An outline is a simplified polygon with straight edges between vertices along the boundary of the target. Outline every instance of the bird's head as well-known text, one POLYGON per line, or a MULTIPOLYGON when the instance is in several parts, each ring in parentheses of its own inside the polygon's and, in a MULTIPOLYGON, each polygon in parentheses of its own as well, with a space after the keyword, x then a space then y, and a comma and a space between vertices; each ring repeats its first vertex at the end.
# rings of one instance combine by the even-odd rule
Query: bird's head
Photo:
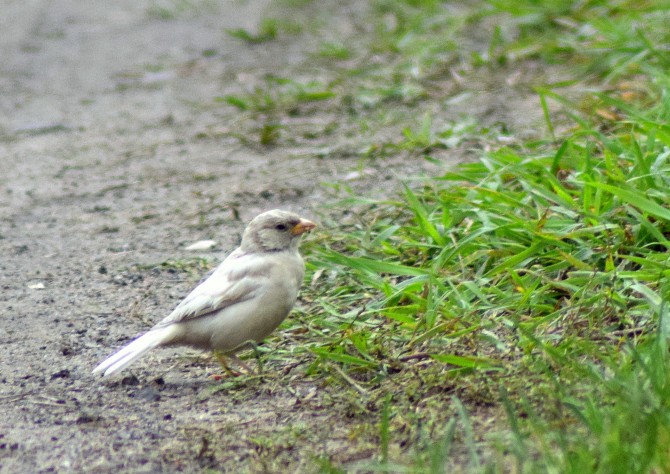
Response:
POLYGON ((316 226, 314 223, 291 212, 280 210, 272 210, 263 213, 255 217, 248 225, 244 232, 241 245, 241 248, 246 251, 257 251, 268 252, 279 251, 297 247, 302 234, 311 230, 316 226))

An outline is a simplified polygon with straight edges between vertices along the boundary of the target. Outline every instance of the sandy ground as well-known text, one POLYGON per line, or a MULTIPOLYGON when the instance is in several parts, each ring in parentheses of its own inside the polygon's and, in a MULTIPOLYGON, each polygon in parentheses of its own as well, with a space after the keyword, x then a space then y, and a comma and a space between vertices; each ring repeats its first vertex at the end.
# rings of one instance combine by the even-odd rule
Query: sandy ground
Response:
MULTIPOLYGON (((312 217, 327 197, 321 182, 341 180, 360 165, 343 157, 324 160, 293 150, 244 147, 228 133, 236 122, 236 110, 213 99, 239 90, 246 79, 308 60, 299 38, 251 46, 224 33, 225 28, 256 28, 270 0, 205 2, 90 1, 3 1, 0 19, 0 389, 0 472, 196 472, 206 468, 230 472, 310 472, 318 455, 344 463, 375 454, 347 449, 347 430, 323 424, 320 437, 277 461, 273 449, 258 439, 287 439, 301 423, 318 424, 326 409, 317 402, 300 401, 318 388, 298 374, 279 372, 241 390, 215 391, 216 383, 206 377, 217 369, 210 359, 176 356, 174 351, 155 351, 133 370, 133 376, 104 383, 90 373, 96 363, 169 312, 206 270, 182 269, 159 263, 221 258, 235 246, 246 221, 262 210, 281 206, 312 217), (195 255, 184 247, 203 238, 219 242, 215 249, 195 255), (173 13, 161 19, 163 4, 173 13)), ((378 175, 364 184, 370 194, 388 187, 384 175, 378 175)), ((342 24, 350 12, 342 8, 342 24)))
MULTIPOLYGON (((164 20, 156 14, 156 2, 5 2, 0 20, 0 286, 0 397, 3 417, 0 421, 0 467, 3 472, 192 472, 209 467, 232 472, 277 470, 272 452, 263 452, 253 437, 272 436, 305 417, 319 417, 313 408, 295 409, 297 397, 312 390, 293 377, 248 389, 239 397, 211 390, 217 385, 206 377, 217 369, 209 360, 182 360, 169 351, 153 353, 134 372, 138 377, 104 383, 89 373, 98 361, 169 312, 200 277, 172 269, 142 270, 165 261, 192 261, 195 255, 183 247, 201 239, 215 239, 220 245, 203 257, 220 258, 235 246, 246 221, 262 210, 282 206, 311 216, 321 200, 321 182, 349 172, 357 164, 318 160, 287 153, 250 149, 225 136, 236 119, 235 110, 215 102, 214 97, 237 92, 246 79, 306 60, 298 42, 275 42, 255 48, 225 34, 225 28, 256 28, 269 1, 185 2, 188 11, 178 11, 179 2, 164 2, 176 16, 164 20)), ((342 440, 323 441, 313 452, 341 450, 342 440)), ((295 454, 291 469, 313 466, 313 458, 295 454)))

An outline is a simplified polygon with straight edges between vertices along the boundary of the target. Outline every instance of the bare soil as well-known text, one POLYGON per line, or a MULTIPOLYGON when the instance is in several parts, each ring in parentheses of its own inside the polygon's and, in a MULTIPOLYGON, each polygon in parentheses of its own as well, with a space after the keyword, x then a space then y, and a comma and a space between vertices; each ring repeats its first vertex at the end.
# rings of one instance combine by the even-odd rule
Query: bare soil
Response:
MULTIPOLYGON (((125 376, 104 382, 90 373, 98 362, 169 312, 216 260, 235 247, 246 221, 264 209, 287 208, 314 218, 331 197, 323 182, 343 182, 355 175, 357 189, 373 197, 396 187, 397 176, 422 175, 429 163, 399 159, 363 163, 343 155, 321 157, 326 142, 261 147, 244 145, 229 132, 239 124, 236 110, 214 99, 235 92, 267 72, 299 70, 310 63, 309 46, 299 35, 255 46, 230 37, 224 29, 256 29, 271 1, 266 0, 206 2, 98 1, 37 1, 4 2, 0 25, 0 334, 0 472, 198 472, 207 468, 228 472, 314 472, 323 458, 345 466, 378 454, 372 448, 352 443, 346 413, 334 413, 325 389, 291 365, 267 367, 263 376, 222 386, 207 376, 219 371, 212 359, 185 351, 153 351, 125 376), (195 253, 184 247, 203 238, 219 242, 213 250, 195 253)), ((487 87, 467 106, 483 120, 528 126, 538 115, 516 113, 536 100, 502 83, 505 94, 487 87)), ((361 5, 333 2, 328 13, 333 31, 346 34, 361 5)))

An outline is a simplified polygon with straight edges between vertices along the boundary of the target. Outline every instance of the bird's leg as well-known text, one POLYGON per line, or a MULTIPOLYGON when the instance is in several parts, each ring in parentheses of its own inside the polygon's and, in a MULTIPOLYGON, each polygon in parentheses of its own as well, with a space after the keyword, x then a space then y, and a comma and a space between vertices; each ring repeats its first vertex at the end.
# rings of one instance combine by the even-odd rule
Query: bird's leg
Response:
MULTIPOLYGON (((252 373, 253 371, 245 362, 240 359, 233 353, 226 353, 216 350, 212 352, 228 376, 238 376, 252 373), (231 368, 228 364, 228 360, 232 360, 243 370, 239 371, 231 368)), ((244 346, 251 347, 254 352, 254 357, 256 358, 258 370, 258 375, 262 375, 263 371, 263 364, 261 356, 262 356, 255 341, 250 340, 238 347, 238 350, 244 346)), ((213 378, 218 379, 223 378, 219 375, 214 375, 213 378)))
POLYGON ((228 358, 233 360, 242 370, 243 371, 238 371, 238 375, 244 374, 248 374, 252 372, 251 368, 243 361, 233 354, 229 354, 228 358))
MULTIPOLYGON (((225 354, 219 351, 212 351, 217 360, 228 376, 240 376, 241 373, 230 368, 227 362, 225 354)), ((231 358, 238 359, 234 356, 228 356, 231 358)), ((217 378, 217 375, 212 377, 217 378)))
MULTIPOLYGON (((218 351, 213 351, 214 355, 228 376, 232 376, 236 377, 248 374, 252 372, 248 365, 241 360, 233 354, 226 354, 222 352, 218 351), (243 370, 237 370, 230 367, 227 360, 232 360, 243 370)), ((220 375, 212 375, 212 378, 219 380, 223 377, 220 375)))
POLYGON ((263 365, 260 352, 259 351, 256 342, 252 341, 248 341, 248 343, 252 348, 257 362, 258 372, 259 375, 262 375, 263 371, 263 365))

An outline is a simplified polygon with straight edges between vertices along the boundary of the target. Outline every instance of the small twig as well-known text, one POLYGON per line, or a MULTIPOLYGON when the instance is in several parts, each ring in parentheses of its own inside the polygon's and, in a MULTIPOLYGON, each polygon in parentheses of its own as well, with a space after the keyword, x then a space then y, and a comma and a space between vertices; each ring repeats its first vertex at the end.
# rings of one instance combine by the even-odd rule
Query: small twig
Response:
POLYGON ((284 366, 281 370, 284 375, 286 375, 292 371, 293 369, 297 367, 303 363, 303 361, 295 361, 297 362, 290 363, 284 366))
POLYGON ((636 328, 632 328, 620 330, 611 331, 608 335, 616 335, 614 336, 621 335, 640 334, 644 332, 646 328, 642 328, 638 327, 636 328))
POLYGON ((207 452, 209 448, 209 443, 208 439, 204 436, 202 436, 201 439, 201 446, 197 455, 196 454, 196 459, 202 459, 203 457, 207 452))
POLYGON ((0 401, 6 402, 18 400, 34 395, 35 395, 36 391, 30 391, 28 392, 11 395, 0 396, 0 401))
POLYGON ((63 404, 55 403, 57 402, 43 401, 36 400, 32 402, 35 405, 65 408, 70 408, 74 407, 71 405, 63 404))
POLYGON ((329 364, 339 375, 357 391, 361 394, 367 396, 368 392, 363 388, 355 381, 344 372, 340 367, 335 364, 329 364))
POLYGON ((412 360, 422 360, 429 359, 430 355, 429 354, 424 352, 419 352, 421 353, 416 353, 404 356, 398 358, 398 360, 402 362, 406 362, 412 360))
POLYGON ((356 322, 366 309, 366 304, 363 305, 363 306, 354 317, 350 320, 349 324, 346 329, 342 331, 342 334, 344 334, 350 329, 351 329, 356 322))

